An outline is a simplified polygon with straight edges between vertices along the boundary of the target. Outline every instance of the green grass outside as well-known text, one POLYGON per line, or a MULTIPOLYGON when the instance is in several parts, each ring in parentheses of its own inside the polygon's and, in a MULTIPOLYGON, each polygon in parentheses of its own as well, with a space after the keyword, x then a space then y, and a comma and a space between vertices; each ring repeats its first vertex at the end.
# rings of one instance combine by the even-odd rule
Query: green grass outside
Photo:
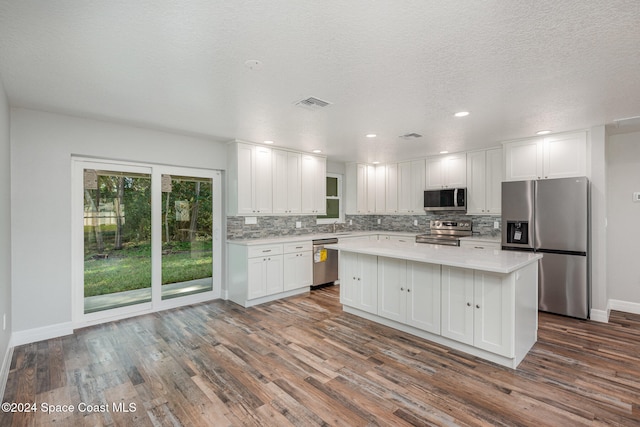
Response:
MULTIPOLYGON (((84 279, 85 297, 101 295, 131 290, 147 288, 151 286, 151 273, 150 244, 141 244, 131 246, 119 251, 109 251, 109 257, 104 259, 94 259, 91 254, 86 256, 84 267, 84 279)), ((189 251, 189 242, 178 243, 162 249, 169 251, 162 256, 162 285, 203 278, 212 277, 212 258, 211 241, 196 242, 198 250, 193 252, 189 251)))

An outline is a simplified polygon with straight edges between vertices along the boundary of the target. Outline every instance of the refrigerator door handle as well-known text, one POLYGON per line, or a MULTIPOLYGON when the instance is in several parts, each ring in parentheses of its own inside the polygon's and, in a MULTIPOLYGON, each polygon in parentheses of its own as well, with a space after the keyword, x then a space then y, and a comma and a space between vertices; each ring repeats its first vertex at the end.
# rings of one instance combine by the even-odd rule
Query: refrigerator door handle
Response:
POLYGON ((454 191, 454 207, 458 207, 458 188, 455 188, 454 191))

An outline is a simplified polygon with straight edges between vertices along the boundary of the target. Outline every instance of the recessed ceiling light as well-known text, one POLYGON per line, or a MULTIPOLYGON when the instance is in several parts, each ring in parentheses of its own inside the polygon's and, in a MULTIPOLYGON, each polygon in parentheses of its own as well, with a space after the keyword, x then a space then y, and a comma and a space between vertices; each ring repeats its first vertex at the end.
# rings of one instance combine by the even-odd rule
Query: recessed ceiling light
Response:
POLYGON ((318 149, 316 149, 311 152, 315 153, 322 153, 322 151, 318 149))
POLYGON ((372 164, 376 165, 380 163, 379 161, 376 161, 372 162, 372 164))
POLYGON ((544 135, 549 134, 552 132, 549 130, 542 130, 535 133, 538 135, 544 135))
POLYGON ((264 140, 266 141, 262 141, 266 144, 272 144, 275 142, 271 140, 264 140))
POLYGON ((371 133, 364 135, 368 138, 373 138, 377 137, 377 134, 371 133))
POLYGON ((450 152, 446 150, 445 150, 444 151, 440 151, 440 154, 446 154, 450 152))
POLYGON ((464 117, 469 115, 470 113, 466 111, 460 111, 462 112, 458 112, 453 115, 456 117, 464 117))

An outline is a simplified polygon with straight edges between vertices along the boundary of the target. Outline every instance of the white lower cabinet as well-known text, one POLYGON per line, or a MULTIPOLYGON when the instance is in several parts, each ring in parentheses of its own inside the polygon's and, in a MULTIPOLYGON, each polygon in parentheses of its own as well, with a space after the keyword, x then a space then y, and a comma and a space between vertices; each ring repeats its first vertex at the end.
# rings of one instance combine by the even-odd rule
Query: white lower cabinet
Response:
POLYGON ((312 247, 312 242, 303 242, 289 245, 284 245, 283 268, 284 266, 283 285, 284 291, 286 291, 311 286, 313 278, 312 247))
POLYGON ((248 246, 243 244, 228 243, 227 247, 228 261, 228 298, 232 301, 246 307, 308 291, 312 280, 311 241, 294 244, 275 244, 248 246))
POLYGON ((497 354, 507 357, 514 357, 514 297, 515 293, 513 282, 504 283, 503 275, 480 271, 446 266, 442 266, 442 336, 497 354))
POLYGON ((366 312, 376 314, 378 306, 377 265, 377 257, 372 255, 358 254, 347 252, 341 252, 339 261, 340 281, 340 302, 366 312))
POLYGON ((440 265, 408 261, 392 258, 378 257, 378 315, 402 323, 436 334, 440 334, 440 265))

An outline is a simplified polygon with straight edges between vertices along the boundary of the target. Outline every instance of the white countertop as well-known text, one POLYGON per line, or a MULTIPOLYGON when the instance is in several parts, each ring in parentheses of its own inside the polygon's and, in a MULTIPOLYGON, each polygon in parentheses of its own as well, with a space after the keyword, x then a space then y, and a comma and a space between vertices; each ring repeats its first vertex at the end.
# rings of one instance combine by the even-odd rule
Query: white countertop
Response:
POLYGON ((463 268, 507 274, 533 263, 542 258, 541 254, 526 252, 491 250, 481 250, 468 248, 439 245, 385 241, 370 241, 364 242, 360 241, 348 242, 327 246, 343 251, 408 260, 413 261, 430 263, 463 268))
POLYGON ((227 240, 227 243, 241 245, 250 246, 268 244, 273 244, 290 243, 308 241, 319 239, 332 238, 343 238, 376 235, 391 235, 411 237, 415 237, 418 233, 387 231, 359 231, 349 232, 325 233, 310 234, 291 236, 286 236, 269 238, 251 239, 235 239, 227 240))

